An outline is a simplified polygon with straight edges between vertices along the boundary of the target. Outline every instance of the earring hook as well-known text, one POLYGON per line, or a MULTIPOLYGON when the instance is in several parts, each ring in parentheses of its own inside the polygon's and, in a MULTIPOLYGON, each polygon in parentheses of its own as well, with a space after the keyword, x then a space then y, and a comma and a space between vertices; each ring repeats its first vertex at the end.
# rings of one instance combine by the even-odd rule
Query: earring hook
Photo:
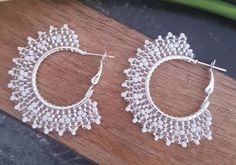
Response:
POLYGON ((197 60, 196 63, 206 66, 210 67, 212 70, 212 68, 220 71, 227 72, 227 70, 223 68, 215 66, 216 60, 216 59, 212 61, 211 64, 204 63, 197 60))
POLYGON ((103 65, 103 61, 106 57, 110 58, 114 58, 114 56, 108 56, 106 51, 103 55, 99 54, 88 53, 90 54, 88 55, 96 55, 97 57, 97 55, 102 57, 102 59, 100 61, 100 66, 97 68, 99 69, 97 73, 91 80, 92 84, 95 85, 98 83, 102 73, 103 65))
POLYGON ((99 56, 103 58, 104 59, 105 57, 112 58, 116 58, 113 56, 107 55, 107 52, 106 52, 103 54, 92 53, 84 52, 83 55, 88 55, 95 56, 99 56))

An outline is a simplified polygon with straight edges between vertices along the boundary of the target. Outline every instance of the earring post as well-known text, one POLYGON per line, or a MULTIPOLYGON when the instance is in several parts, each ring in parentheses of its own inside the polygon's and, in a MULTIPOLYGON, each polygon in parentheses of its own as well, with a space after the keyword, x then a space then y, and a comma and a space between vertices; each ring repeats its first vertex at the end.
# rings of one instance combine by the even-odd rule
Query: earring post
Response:
POLYGON ((197 63, 202 65, 207 66, 220 71, 227 72, 227 70, 226 69, 215 66, 214 65, 216 60, 215 60, 211 63, 213 64, 202 63, 204 62, 197 61, 197 63))
POLYGON ((87 55, 98 56, 106 58, 105 57, 112 58, 116 58, 114 56, 106 55, 104 56, 104 54, 91 53, 85 52, 84 55, 87 55))

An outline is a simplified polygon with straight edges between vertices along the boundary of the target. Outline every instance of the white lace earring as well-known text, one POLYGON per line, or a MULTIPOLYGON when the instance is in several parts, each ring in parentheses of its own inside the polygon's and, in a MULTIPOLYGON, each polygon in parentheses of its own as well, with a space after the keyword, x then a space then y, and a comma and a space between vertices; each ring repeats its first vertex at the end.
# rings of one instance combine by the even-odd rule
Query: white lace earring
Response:
POLYGON ((12 79, 8 86, 8 87, 12 89, 12 95, 9 100, 16 102, 14 109, 22 113, 22 121, 31 123, 33 128, 42 128, 47 135, 50 131, 57 131, 61 137, 65 131, 70 131, 72 135, 75 135, 79 126, 85 129, 91 129, 91 123, 100 124, 100 115, 99 115, 96 101, 92 101, 91 97, 93 93, 93 88, 99 81, 103 67, 103 61, 105 57, 114 58, 113 56, 109 56, 105 53, 104 55, 92 53, 88 53, 79 49, 79 42, 77 34, 66 25, 61 28, 50 26, 49 33, 43 32, 38 32, 38 38, 34 39, 30 37, 27 38, 28 42, 28 46, 24 47, 18 47, 20 57, 11 60, 17 65, 7 72, 11 75, 12 79), (91 84, 82 100, 74 104, 66 106, 60 106, 49 103, 46 99, 42 97, 38 89, 36 81, 38 70, 41 64, 48 56, 53 54, 59 51, 69 51, 79 53, 83 55, 101 56, 100 66, 98 72, 91 80, 91 84))
POLYGON ((127 90, 120 95, 128 102, 128 106, 126 107, 126 111, 130 112, 134 115, 133 123, 138 123, 142 125, 142 132, 151 132, 154 136, 154 140, 164 139, 167 146, 173 143, 181 144, 183 147, 187 147, 187 143, 192 142, 198 145, 202 137, 206 137, 210 141, 212 138, 211 130, 210 128, 212 117, 210 112, 208 109, 209 104, 208 97, 212 94, 214 87, 214 78, 212 69, 217 69, 225 72, 227 70, 214 66, 215 62, 214 60, 211 65, 203 63, 195 59, 192 51, 186 37, 182 32, 178 38, 169 32, 167 36, 163 39, 160 35, 153 43, 147 40, 145 41, 144 50, 137 48, 137 56, 128 60, 130 63, 130 67, 124 71, 128 78, 122 85, 127 90), (206 96, 198 111, 190 116, 182 117, 177 117, 169 115, 160 110, 157 105, 155 105, 151 97, 149 89, 149 82, 153 72, 160 64, 172 60, 183 60, 195 64, 201 64, 210 67, 210 81, 205 90, 206 96))

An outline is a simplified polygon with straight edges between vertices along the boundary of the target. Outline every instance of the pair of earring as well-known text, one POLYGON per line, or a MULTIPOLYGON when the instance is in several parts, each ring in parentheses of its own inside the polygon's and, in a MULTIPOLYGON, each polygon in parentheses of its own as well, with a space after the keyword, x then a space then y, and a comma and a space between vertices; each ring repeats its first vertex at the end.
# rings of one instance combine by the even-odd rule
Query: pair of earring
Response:
MULTIPOLYGON (((206 109, 209 105, 208 99, 214 88, 214 78, 212 68, 223 71, 227 70, 214 66, 215 61, 210 65, 194 60, 192 51, 187 43, 187 39, 182 32, 178 38, 169 32, 165 39, 160 36, 153 42, 145 41, 144 50, 137 48, 137 57, 129 59, 131 67, 123 72, 129 77, 122 85, 127 90, 120 95, 129 103, 125 110, 130 112, 134 115, 133 122, 142 124, 142 132, 151 132, 154 136, 154 140, 164 139, 167 145, 174 143, 180 144, 185 148, 188 142, 193 142, 197 145, 202 137, 206 137, 210 140, 212 138, 210 129, 211 121, 211 113, 206 109), (149 81, 154 70, 162 63, 167 61, 176 59, 183 60, 196 64, 200 64, 210 66, 210 82, 205 91, 206 97, 198 112, 186 117, 176 117, 168 115, 161 111, 154 103, 150 95, 149 86, 149 81)), ((70 131, 74 136, 79 127, 90 130, 92 123, 100 124, 101 115, 99 115, 96 101, 92 101, 91 97, 93 93, 93 88, 99 81, 102 71, 104 58, 115 58, 112 56, 108 56, 105 52, 104 54, 88 53, 79 48, 79 41, 78 37, 73 30, 69 29, 66 24, 62 28, 58 28, 51 26, 48 33, 44 32, 38 32, 38 39, 28 38, 28 46, 24 48, 18 47, 20 57, 12 60, 17 65, 8 72, 12 77, 11 82, 7 86, 13 90, 10 100, 16 102, 14 109, 22 113, 22 121, 31 123, 33 128, 43 128, 45 135, 52 131, 57 131, 61 137, 65 131, 70 131), (88 89, 83 99, 77 103, 66 106, 60 106, 49 103, 46 99, 42 97, 38 89, 36 81, 37 77, 37 72, 44 59, 56 52, 64 50, 79 53, 83 55, 100 56, 101 58, 97 74, 91 80, 91 85, 88 89)))

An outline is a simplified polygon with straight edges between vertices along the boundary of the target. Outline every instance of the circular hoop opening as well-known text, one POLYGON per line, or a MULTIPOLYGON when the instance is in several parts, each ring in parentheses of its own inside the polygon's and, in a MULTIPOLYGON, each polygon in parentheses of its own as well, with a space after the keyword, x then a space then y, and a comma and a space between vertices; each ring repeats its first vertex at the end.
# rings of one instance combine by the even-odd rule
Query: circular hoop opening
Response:
MULTIPOLYGON (((180 56, 171 56, 173 57, 168 57, 169 59, 164 58, 154 64, 147 74, 146 83, 147 96, 151 104, 166 116, 173 119, 180 120, 187 120, 188 118, 192 118, 200 114, 201 112, 200 106, 204 100, 205 96, 204 90, 207 85, 207 79, 208 74, 194 75, 196 74, 187 72, 188 66, 180 64, 180 67, 184 66, 182 73, 178 73, 174 70, 176 65, 179 64, 172 60, 185 60, 180 56), (153 75, 157 68, 158 67, 164 67, 165 74, 160 75, 160 73, 153 75), (170 59, 171 65, 163 66, 159 66, 163 63, 169 61, 170 59), (150 81, 154 80, 159 79, 151 84, 152 94, 150 94, 150 81), (180 79, 176 79, 176 74, 185 74, 178 77, 180 79), (159 108, 155 102, 163 103, 159 108), (163 79, 168 79, 169 81, 164 80, 165 83, 161 83, 163 79), (186 100, 191 101, 186 103, 186 100), (164 91, 170 91, 167 93, 164 91), (201 83, 205 81, 206 83, 201 83), (161 79, 157 77, 163 78, 161 79), (200 98, 197 96, 201 96, 200 98), (155 98, 155 100, 152 99, 155 98), (191 112, 188 111, 191 110, 191 112), (192 83, 187 83, 190 82, 192 83)), ((189 58, 187 62, 193 62, 193 59, 189 58)), ((204 73, 205 69, 202 69, 203 74, 204 73)), ((190 64, 189 65, 190 67, 194 67, 190 64)))
POLYGON ((60 109, 67 109, 78 105, 85 100, 85 95, 90 85, 90 80, 95 74, 95 69, 85 65, 93 59, 88 57, 82 59, 78 56, 83 56, 77 53, 71 53, 75 50, 67 50, 63 49, 61 50, 57 50, 51 51, 43 56, 37 61, 33 71, 32 79, 33 89, 36 95, 42 103, 43 102, 46 106, 53 108, 60 109), (76 61, 80 60, 82 65, 77 65, 76 61), (48 61, 43 61, 49 57, 49 58, 53 59, 48 61), (41 76, 37 73, 45 73, 41 76), (78 102, 76 98, 80 98, 78 102), (44 65, 47 66, 44 70, 44 65), (43 69, 42 72, 39 70, 43 69), (60 58, 57 56, 60 55, 60 58))

